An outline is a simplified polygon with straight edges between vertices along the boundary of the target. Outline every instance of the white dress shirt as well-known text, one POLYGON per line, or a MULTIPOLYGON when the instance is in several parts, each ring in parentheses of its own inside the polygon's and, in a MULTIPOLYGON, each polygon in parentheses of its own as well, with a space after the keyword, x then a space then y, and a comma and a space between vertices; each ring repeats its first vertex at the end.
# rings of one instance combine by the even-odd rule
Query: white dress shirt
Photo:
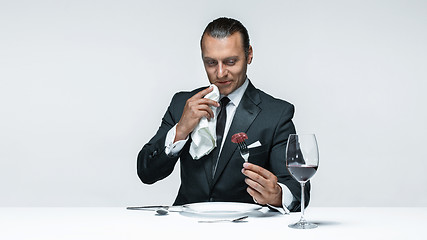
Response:
MULTIPOLYGON (((226 126, 225 124, 224 134, 222 142, 220 146, 220 153, 229 130, 237 108, 249 83, 247 78, 243 85, 231 93, 227 96, 230 100, 230 101, 226 108, 227 113, 226 126)), ((165 153, 169 155, 177 155, 181 150, 183 148, 189 137, 187 136, 186 140, 181 140, 174 143, 176 132, 176 124, 167 134, 165 144, 165 153)), ((284 214, 289 213, 288 207, 291 205, 294 200, 293 196, 289 189, 284 184, 278 183, 282 190, 282 208, 278 208, 273 206, 269 206, 284 214)), ((221 94, 220 100, 223 96, 221 94)), ((216 109, 219 111, 220 108, 216 109)))

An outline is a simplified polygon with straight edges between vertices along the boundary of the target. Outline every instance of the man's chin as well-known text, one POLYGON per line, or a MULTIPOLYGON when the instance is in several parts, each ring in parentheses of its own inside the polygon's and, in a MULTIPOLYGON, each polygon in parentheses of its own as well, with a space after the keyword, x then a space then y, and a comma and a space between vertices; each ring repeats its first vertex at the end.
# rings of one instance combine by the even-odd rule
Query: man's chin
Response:
POLYGON ((215 84, 218 88, 221 95, 226 95, 230 94, 233 90, 233 88, 231 84, 219 84, 215 83, 215 84))
POLYGON ((230 88, 218 88, 221 95, 225 95, 225 96, 231 93, 231 92, 230 88))

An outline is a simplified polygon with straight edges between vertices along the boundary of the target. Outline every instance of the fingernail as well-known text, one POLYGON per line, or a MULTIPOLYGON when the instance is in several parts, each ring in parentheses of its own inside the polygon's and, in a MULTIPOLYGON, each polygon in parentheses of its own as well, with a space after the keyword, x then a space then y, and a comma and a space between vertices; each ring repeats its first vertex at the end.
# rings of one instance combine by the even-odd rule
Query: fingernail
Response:
POLYGON ((243 165, 244 168, 248 167, 249 165, 250 164, 245 162, 243 165))

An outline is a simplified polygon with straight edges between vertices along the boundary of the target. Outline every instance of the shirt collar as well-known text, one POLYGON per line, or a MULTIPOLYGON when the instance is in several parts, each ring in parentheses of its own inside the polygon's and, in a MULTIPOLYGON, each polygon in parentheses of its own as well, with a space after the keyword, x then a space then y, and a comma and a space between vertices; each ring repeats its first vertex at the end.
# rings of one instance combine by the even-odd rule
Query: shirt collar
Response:
MULTIPOLYGON (((246 78, 244 83, 237 89, 228 95, 227 96, 230 100, 231 103, 233 103, 233 105, 238 106, 249 84, 249 82, 248 78, 246 78)), ((224 95, 221 95, 221 99, 223 96, 224 95)))

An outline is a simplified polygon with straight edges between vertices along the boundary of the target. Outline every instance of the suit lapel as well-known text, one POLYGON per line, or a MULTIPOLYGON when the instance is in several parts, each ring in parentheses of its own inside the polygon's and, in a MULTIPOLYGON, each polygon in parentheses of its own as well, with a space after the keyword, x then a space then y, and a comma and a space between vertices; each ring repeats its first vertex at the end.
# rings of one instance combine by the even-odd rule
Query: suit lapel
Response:
POLYGON ((231 143, 231 137, 236 133, 242 132, 246 132, 258 115, 261 110, 257 105, 261 102, 258 91, 250 82, 237 108, 225 141, 219 160, 218 166, 211 186, 213 186, 221 175, 231 158, 233 154, 237 149, 237 144, 231 143))

